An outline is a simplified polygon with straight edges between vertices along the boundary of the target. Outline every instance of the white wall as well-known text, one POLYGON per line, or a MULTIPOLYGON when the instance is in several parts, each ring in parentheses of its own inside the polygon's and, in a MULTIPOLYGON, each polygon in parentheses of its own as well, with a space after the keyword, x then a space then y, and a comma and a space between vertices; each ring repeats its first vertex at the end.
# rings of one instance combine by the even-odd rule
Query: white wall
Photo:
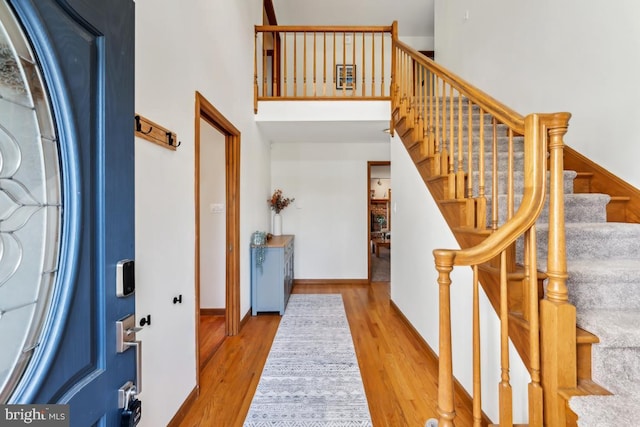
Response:
POLYGON ((436 60, 472 83, 521 113, 567 111, 573 114, 566 140, 569 145, 636 187, 640 187, 640 171, 636 164, 640 154, 640 138, 636 124, 640 111, 640 86, 636 82, 640 69, 640 2, 629 0, 610 2, 587 2, 580 0, 564 0, 537 2, 502 0, 481 3, 468 0, 436 0, 435 9, 436 60), (463 19, 467 10, 469 19, 463 19))
POLYGON ((226 213, 225 146, 225 136, 201 118, 200 125, 200 214, 200 308, 208 308, 221 309, 225 308, 226 258, 226 213))
POLYGON ((166 425, 196 385, 195 346, 194 236, 195 230, 194 193, 194 121, 195 91, 200 91, 241 133, 240 243, 247 249, 240 248, 241 314, 250 309, 249 244, 251 230, 268 227, 269 213, 265 201, 270 193, 269 148, 257 130, 253 113, 253 26, 262 22, 262 1, 193 0, 189 1, 159 0, 136 0, 136 112, 176 132, 182 145, 174 152, 140 139, 136 140, 136 272, 138 284, 136 292, 136 310, 139 317, 151 313, 153 323, 138 334, 144 342, 143 363, 144 390, 141 396, 145 406, 141 427, 166 425), (184 303, 174 305, 172 299, 182 293, 184 303))
POLYGON ((306 143, 302 141, 298 143, 272 143, 271 185, 273 189, 278 188, 283 190, 285 197, 295 197, 295 203, 282 212, 284 234, 295 234, 295 279, 367 279, 367 266, 368 235, 367 224, 367 161, 378 160, 389 160, 389 143, 336 143, 330 142, 306 143))
MULTIPOLYGON (((432 251, 437 248, 455 249, 459 246, 399 138, 391 139, 391 179, 393 183, 392 215, 393 219, 393 240, 391 259, 391 298, 436 353, 439 348, 439 293, 436 270, 432 251)), ((455 304, 452 308, 452 331, 454 375, 471 395, 472 389, 472 295, 471 291, 472 273, 469 267, 456 267, 452 274, 451 299, 455 304)), ((482 292, 481 303, 483 398, 483 409, 494 422, 498 422, 498 384, 500 380, 499 353, 499 324, 497 315, 482 292)), ((514 421, 527 422, 526 384, 529 380, 528 374, 515 349, 511 345, 511 376, 514 393, 514 421)))

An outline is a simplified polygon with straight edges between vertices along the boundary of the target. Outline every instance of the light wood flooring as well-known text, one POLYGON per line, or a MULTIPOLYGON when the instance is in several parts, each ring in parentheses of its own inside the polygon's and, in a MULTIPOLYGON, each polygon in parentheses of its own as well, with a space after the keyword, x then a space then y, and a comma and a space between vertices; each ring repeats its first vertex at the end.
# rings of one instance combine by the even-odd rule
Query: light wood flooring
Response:
MULTIPOLYGON (((370 285, 355 284, 351 285, 298 285, 293 288, 293 293, 342 293, 350 325, 374 427, 422 427, 429 418, 437 418, 437 361, 418 339, 389 302, 389 282, 377 282, 370 285)), ((242 425, 250 404, 280 319, 278 315, 263 314, 248 319, 237 336, 227 337, 208 361, 201 373, 199 395, 184 418, 178 425, 182 427, 207 426, 233 427, 242 425)), ((472 426, 470 406, 458 404, 456 426, 472 426)), ((457 402, 465 401, 457 397, 457 402)))

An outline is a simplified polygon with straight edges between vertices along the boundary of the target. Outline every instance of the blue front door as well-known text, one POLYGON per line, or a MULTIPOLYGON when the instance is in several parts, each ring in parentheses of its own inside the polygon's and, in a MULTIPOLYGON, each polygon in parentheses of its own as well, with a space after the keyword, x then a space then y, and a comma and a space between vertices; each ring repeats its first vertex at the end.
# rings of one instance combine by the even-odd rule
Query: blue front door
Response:
POLYGON ((71 426, 119 426, 118 389, 128 381, 136 381, 135 348, 121 353, 116 352, 116 321, 135 311, 134 296, 120 298, 116 296, 116 266, 119 260, 134 259, 134 0, 1 0, 9 4, 28 39, 42 73, 51 108, 58 144, 62 194, 60 249, 55 293, 43 327, 44 332, 25 371, 10 398, 9 403, 64 403, 70 405, 71 426))

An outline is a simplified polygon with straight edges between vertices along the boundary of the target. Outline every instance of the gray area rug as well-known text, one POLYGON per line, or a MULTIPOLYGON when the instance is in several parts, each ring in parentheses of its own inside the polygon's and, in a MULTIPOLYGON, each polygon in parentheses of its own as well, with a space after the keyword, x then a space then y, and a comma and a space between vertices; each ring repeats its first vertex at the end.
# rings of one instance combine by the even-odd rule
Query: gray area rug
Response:
POLYGON ((341 295, 337 294, 314 295, 310 294, 292 294, 278 329, 244 424, 245 427, 349 427, 372 426, 370 415, 352 339, 341 295))
POLYGON ((371 282, 390 282, 390 248, 379 248, 379 256, 376 256, 374 252, 371 257, 372 263, 372 269, 371 282))

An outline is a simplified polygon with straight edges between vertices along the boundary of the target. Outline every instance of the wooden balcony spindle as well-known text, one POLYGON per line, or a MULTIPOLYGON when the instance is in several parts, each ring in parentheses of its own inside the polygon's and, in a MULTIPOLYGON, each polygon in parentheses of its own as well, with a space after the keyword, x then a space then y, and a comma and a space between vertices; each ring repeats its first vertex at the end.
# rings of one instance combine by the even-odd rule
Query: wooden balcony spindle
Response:
POLYGON ((351 92, 351 96, 355 96, 356 94, 356 33, 354 30, 352 37, 352 63, 354 67, 353 72, 352 78, 353 86, 351 92))
POLYGON ((323 31, 323 81, 322 96, 326 96, 327 94, 326 88, 327 80, 327 48, 326 31, 323 31))
MULTIPOLYGON (((385 89, 384 68, 385 68, 384 53, 385 52, 384 47, 385 33, 382 33, 381 36, 381 91, 380 96, 385 96, 385 89)), ((394 23, 394 27, 397 32, 397 26, 395 21, 394 23)), ((393 57, 392 59, 392 64, 393 62, 393 57)))
POLYGON ((480 330, 479 289, 478 266, 474 264, 473 269, 473 423, 474 427, 482 427, 482 419, 481 366, 481 349, 480 330))
POLYGON ((346 32, 342 32, 343 45, 342 50, 343 55, 342 62, 342 97, 346 96, 346 42, 346 32))
POLYGON ((314 30, 313 35, 313 97, 317 97, 317 57, 317 34, 314 30))
POLYGON ((501 252, 500 267, 500 293, 501 351, 501 380, 499 388, 499 400, 500 426, 507 427, 512 427, 513 423, 512 388, 510 383, 509 364, 509 316, 508 299, 506 251, 501 252))
POLYGON ((435 126, 434 107, 434 88, 435 74, 429 71, 428 78, 429 93, 428 120, 428 155, 433 156, 435 152, 435 131, 434 124, 435 126))
POLYGON ((293 35, 294 45, 293 50, 294 54, 293 63, 293 96, 297 98, 297 43, 297 39, 298 37, 296 32, 294 32, 293 35))
POLYGON ((303 92, 303 97, 307 97, 307 31, 303 32, 303 89, 302 94, 303 92))
POLYGON ((287 97, 288 84, 287 77, 287 34, 285 31, 283 34, 283 47, 282 51, 283 59, 283 97, 287 97))
POLYGON ((279 96, 279 89, 278 91, 279 83, 279 68, 280 70, 279 63, 279 52, 278 48, 279 44, 279 33, 275 32, 272 33, 273 41, 273 53, 272 60, 273 78, 272 93, 272 97, 276 97, 279 96))
POLYGON ((335 97, 336 93, 336 90, 338 78, 337 73, 337 65, 336 58, 337 52, 336 54, 337 49, 336 38, 336 33, 334 30, 333 35, 333 71, 332 73, 333 77, 332 92, 335 97))
POLYGON ((259 90, 258 77, 258 70, 257 66, 258 60, 257 50, 258 38, 258 31, 256 30, 254 34, 254 114, 258 113, 257 112, 258 106, 258 94, 259 90))
POLYGON ((265 38, 266 33, 263 33, 262 56, 262 79, 263 83, 262 88, 262 96, 265 97, 267 96, 268 72, 267 74, 267 50, 265 41, 266 37, 265 38))
POLYGON ((361 96, 364 97, 366 96, 366 82, 365 78, 366 72, 366 65, 365 59, 366 61, 365 51, 366 53, 365 46, 365 32, 362 32, 362 61, 361 70, 362 80, 362 91, 361 96))
MULTIPOLYGON (((375 79, 375 44, 376 34, 375 32, 371 34, 371 96, 376 96, 375 79)), ((364 94, 364 88, 363 90, 363 96, 364 94)), ((381 34, 384 35, 384 33, 381 34)), ((364 46, 363 49, 364 51, 364 46)))
POLYGON ((450 291, 451 281, 450 274, 453 268, 454 255, 452 251, 440 250, 435 250, 434 255, 436 266, 438 272, 439 296, 439 365, 438 388, 438 401, 439 427, 454 427, 453 421, 456 416, 454 402, 452 356, 450 291))

